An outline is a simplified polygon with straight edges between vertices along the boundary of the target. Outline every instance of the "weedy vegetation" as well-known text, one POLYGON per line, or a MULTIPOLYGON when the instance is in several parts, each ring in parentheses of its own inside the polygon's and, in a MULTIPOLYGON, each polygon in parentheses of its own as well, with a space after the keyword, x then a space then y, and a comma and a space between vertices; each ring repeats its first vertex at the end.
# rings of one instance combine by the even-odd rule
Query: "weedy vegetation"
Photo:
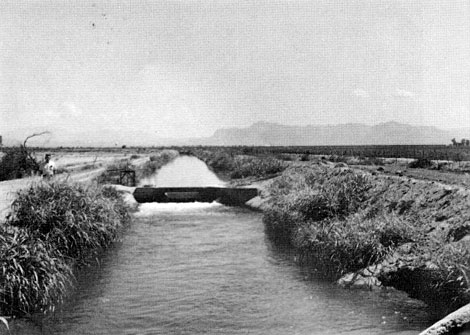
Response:
POLYGON ((54 182, 34 184, 28 189, 20 191, 13 203, 11 213, 4 223, 0 225, 0 267, 2 275, 0 279, 0 311, 3 315, 22 316, 51 311, 66 298, 68 290, 73 286, 73 269, 89 263, 104 249, 117 239, 120 232, 130 220, 122 199, 115 189, 101 187, 94 185, 87 186, 67 183, 54 182))
POLYGON ((298 255, 297 259, 335 280, 347 273, 354 273, 373 265, 381 265, 381 272, 377 274, 382 283, 401 289, 432 305, 455 309, 470 301, 470 257, 468 243, 462 238, 470 232, 469 224, 453 225, 449 231, 437 230, 427 215, 422 214, 426 205, 413 199, 396 201, 387 194, 390 183, 379 184, 372 175, 345 168, 329 168, 318 165, 290 169, 271 183, 268 193, 270 200, 263 217, 267 235, 277 243, 292 246, 298 255))
POLYGON ((174 160, 180 154, 174 150, 163 150, 157 153, 150 156, 148 161, 141 167, 137 171, 137 179, 142 180, 143 178, 147 178, 151 176, 157 172, 160 168, 174 160))
POLYGON ((275 175, 285 170, 288 165, 284 160, 280 160, 270 156, 265 156, 261 157, 243 154, 244 150, 242 153, 236 151, 238 150, 228 151, 224 149, 214 150, 192 149, 188 153, 202 160, 215 172, 233 179, 239 179, 249 177, 263 177, 275 175))
POLYGON ((335 276, 362 268, 381 260, 387 252, 387 245, 383 245, 380 241, 386 240, 387 231, 382 224, 378 228, 372 219, 366 220, 355 215, 364 205, 370 183, 366 176, 354 172, 350 170, 337 170, 333 171, 326 168, 321 168, 317 171, 303 171, 283 176, 273 183, 270 190, 272 197, 271 205, 265 212, 263 219, 268 234, 274 239, 282 243, 292 245, 297 249, 302 261, 310 260, 331 276, 335 276))
POLYGON ((4 153, 0 160, 0 181, 21 178, 31 175, 32 173, 36 173, 40 171, 40 166, 34 155, 33 151, 27 147, 27 143, 30 139, 48 134, 49 134, 49 131, 45 131, 40 133, 35 133, 26 137, 22 144, 18 147, 4 148, 4 153))
POLYGON ((0 161, 0 181, 15 179, 25 177, 37 172, 40 170, 39 164, 34 157, 26 148, 22 147, 4 148, 4 154, 0 161))

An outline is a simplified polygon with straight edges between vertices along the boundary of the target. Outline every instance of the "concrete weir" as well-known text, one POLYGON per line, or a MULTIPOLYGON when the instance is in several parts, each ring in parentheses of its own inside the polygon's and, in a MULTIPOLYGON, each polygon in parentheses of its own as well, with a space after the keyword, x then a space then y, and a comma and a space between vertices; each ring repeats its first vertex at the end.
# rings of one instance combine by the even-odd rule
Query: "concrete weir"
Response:
POLYGON ((167 203, 168 202, 211 202, 216 201, 223 204, 230 205, 242 205, 258 195, 258 189, 254 188, 235 188, 213 187, 141 187, 135 189, 133 195, 136 201, 140 203, 151 202, 167 203))

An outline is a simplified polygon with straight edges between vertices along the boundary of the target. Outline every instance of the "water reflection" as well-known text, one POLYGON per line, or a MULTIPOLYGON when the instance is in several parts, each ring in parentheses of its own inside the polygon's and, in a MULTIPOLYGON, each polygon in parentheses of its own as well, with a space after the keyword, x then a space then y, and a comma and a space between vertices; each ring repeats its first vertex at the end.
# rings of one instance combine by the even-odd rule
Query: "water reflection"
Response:
POLYGON ((182 156, 177 158, 169 164, 162 167, 155 176, 144 179, 140 182, 140 186, 147 185, 153 185, 159 187, 182 187, 217 186, 223 186, 226 184, 218 178, 213 172, 209 170, 207 166, 203 161, 191 156, 182 156))

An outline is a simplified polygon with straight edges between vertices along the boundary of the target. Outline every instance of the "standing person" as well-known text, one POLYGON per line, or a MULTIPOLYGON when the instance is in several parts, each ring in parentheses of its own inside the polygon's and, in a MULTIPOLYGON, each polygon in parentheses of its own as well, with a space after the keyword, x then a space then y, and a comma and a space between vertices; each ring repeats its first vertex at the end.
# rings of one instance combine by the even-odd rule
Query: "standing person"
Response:
POLYGON ((51 154, 46 154, 45 157, 45 162, 43 166, 43 177, 48 179, 52 177, 53 177, 54 173, 55 173, 56 167, 55 163, 51 160, 51 154))

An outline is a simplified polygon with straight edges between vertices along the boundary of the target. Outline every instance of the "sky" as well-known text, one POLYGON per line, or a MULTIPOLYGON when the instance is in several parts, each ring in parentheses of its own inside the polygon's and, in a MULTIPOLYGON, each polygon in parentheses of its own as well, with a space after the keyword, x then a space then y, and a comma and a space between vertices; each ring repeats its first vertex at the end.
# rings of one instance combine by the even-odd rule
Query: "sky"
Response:
POLYGON ((289 125, 318 125, 352 123, 376 124, 391 121, 449 129, 470 126, 470 1, 354 0, 319 1, 127 1, 3 0, 0 5, 0 134, 23 137, 35 132, 49 130, 57 142, 81 135, 94 142, 120 131, 123 136, 192 137, 210 136, 218 128, 245 127, 259 121, 273 122, 289 125))

